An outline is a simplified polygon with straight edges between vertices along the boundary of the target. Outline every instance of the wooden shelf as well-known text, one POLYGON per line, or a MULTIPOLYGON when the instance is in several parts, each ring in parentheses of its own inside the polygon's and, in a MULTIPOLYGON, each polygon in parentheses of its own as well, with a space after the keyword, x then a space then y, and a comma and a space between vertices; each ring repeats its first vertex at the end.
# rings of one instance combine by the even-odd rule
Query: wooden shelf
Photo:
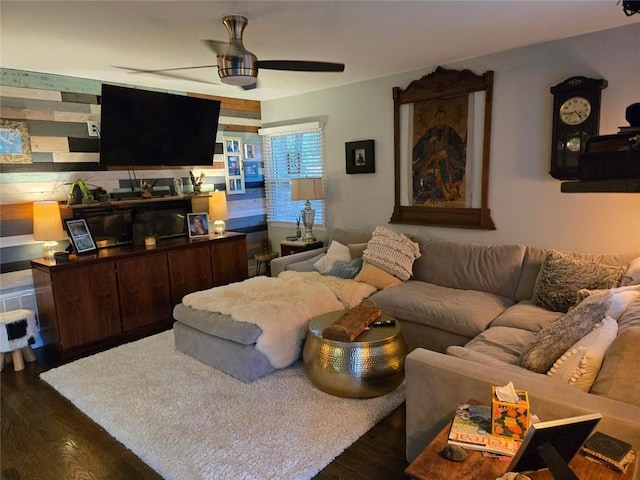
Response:
POLYGON ((635 178, 631 179, 618 179, 600 180, 578 181, 567 181, 561 183, 561 192, 566 193, 640 193, 640 178, 635 178))
POLYGON ((198 198, 209 198, 209 194, 204 193, 199 195, 169 196, 161 196, 146 198, 136 197, 128 199, 116 200, 112 200, 105 202, 95 202, 87 204, 61 205, 65 208, 68 208, 74 210, 79 210, 109 207, 128 207, 132 205, 155 203, 185 200, 190 200, 198 198))

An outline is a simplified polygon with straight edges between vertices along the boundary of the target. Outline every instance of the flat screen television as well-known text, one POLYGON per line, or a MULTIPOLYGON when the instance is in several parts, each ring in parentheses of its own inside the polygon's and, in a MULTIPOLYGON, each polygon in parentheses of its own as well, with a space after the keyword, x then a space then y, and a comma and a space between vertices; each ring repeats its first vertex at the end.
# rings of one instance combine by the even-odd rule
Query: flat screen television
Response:
POLYGON ((220 101, 104 84, 103 83, 101 101, 100 161, 102 167, 126 167, 197 166, 212 165, 220 112, 220 101))

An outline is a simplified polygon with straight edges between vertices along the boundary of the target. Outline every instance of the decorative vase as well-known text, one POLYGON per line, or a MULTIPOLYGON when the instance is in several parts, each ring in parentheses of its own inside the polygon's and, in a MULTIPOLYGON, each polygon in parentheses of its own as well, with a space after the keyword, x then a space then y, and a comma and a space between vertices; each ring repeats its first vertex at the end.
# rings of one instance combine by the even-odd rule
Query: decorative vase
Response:
POLYGON ((299 240, 302 236, 302 231, 299 225, 296 228, 296 236, 299 240))

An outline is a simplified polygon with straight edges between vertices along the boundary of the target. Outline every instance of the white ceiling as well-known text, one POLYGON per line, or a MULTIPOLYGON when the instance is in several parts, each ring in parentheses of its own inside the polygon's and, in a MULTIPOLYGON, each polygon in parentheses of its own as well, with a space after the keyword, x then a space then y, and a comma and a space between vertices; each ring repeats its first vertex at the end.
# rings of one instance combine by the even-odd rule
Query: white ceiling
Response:
POLYGON ((452 62, 519 47, 639 22, 640 15, 626 17, 618 0, 492 1, 366 1, 211 1, 49 1, 1 0, 0 5, 0 65, 7 68, 50 73, 165 89, 260 100, 268 100, 452 62), (260 70, 259 88, 249 91, 219 83, 216 68, 186 70, 171 73, 185 78, 146 74, 134 74, 118 68, 157 69, 216 64, 215 55, 203 44, 202 39, 228 40, 226 30, 221 21, 223 16, 232 13, 245 14, 250 20, 244 34, 244 46, 262 60, 283 59, 342 62, 347 65, 344 73, 309 73, 260 70))

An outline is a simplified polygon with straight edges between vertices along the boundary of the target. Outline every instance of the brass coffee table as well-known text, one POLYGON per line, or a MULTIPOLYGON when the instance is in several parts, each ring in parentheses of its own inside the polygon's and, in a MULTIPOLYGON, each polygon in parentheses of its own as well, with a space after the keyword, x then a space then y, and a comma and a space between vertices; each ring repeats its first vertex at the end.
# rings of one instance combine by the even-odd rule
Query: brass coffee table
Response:
MULTIPOLYGON (((407 348, 401 333, 400 323, 396 321, 394 326, 373 327, 363 333, 353 342, 342 342, 322 338, 322 331, 340 317, 345 311, 336 311, 322 315, 311 320, 303 351, 303 361, 305 372, 312 383, 321 390, 332 395, 351 398, 370 398, 380 396, 395 390, 404 380, 404 367, 407 348)), ((389 316, 384 314, 378 320, 395 320, 389 316)))

